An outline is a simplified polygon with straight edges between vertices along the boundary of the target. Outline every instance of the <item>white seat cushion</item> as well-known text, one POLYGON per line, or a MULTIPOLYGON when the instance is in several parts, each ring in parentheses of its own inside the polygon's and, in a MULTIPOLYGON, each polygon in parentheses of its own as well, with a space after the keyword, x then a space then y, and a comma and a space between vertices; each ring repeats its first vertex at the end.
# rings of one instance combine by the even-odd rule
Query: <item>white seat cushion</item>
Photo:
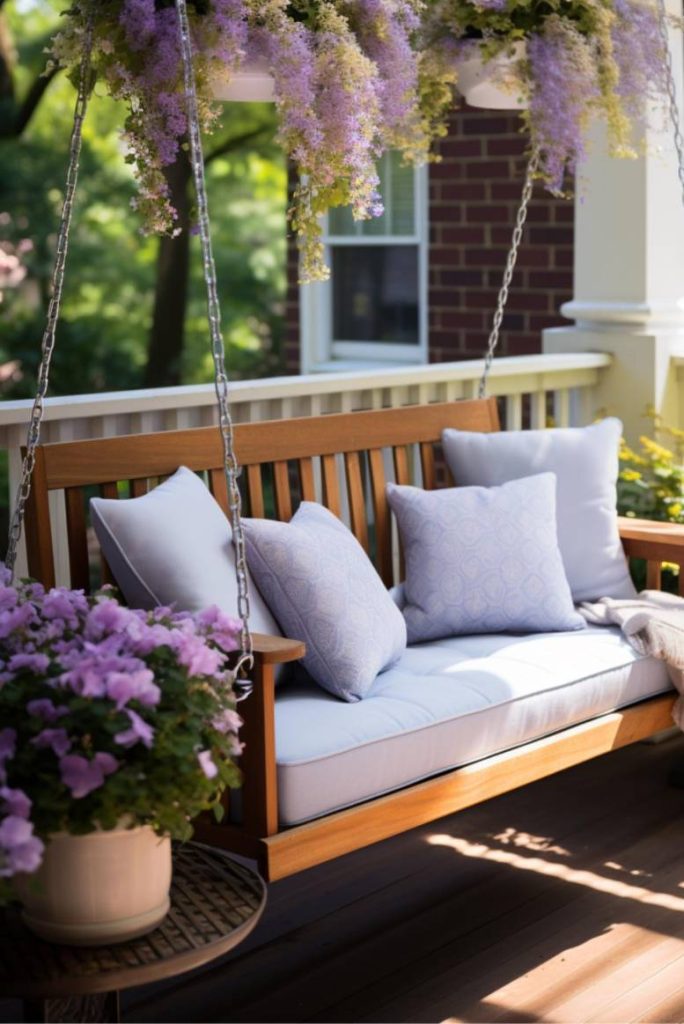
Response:
POLYGON ((396 666, 378 676, 364 700, 351 704, 338 700, 306 680, 283 685, 276 702, 276 749, 281 823, 291 825, 343 808, 526 742, 671 689, 664 662, 641 657, 625 642, 617 628, 591 627, 579 633, 557 633, 526 636, 497 635, 457 637, 409 647, 396 666))

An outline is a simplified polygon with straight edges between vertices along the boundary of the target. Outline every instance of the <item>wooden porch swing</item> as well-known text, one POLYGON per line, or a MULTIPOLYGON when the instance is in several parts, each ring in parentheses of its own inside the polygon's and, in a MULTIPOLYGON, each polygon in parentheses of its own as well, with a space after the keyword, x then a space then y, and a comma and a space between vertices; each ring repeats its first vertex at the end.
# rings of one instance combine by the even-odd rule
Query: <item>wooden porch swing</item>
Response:
MULTIPOLYGON (((239 567, 245 565, 240 516, 243 500, 252 516, 266 515, 265 474, 272 478, 276 518, 289 521, 298 500, 317 501, 319 473, 324 504, 338 516, 348 507, 351 528, 388 586, 399 582, 402 561, 394 557, 391 518, 385 492, 387 451, 391 452, 395 481, 401 484, 412 482, 413 451, 417 453, 422 487, 437 487, 436 464, 444 428, 490 432, 500 429, 496 399, 485 397, 486 380, 496 345, 536 169, 536 154, 530 162, 477 400, 289 420, 231 425, 209 226, 185 0, 177 0, 190 128, 191 155, 197 193, 221 427, 40 445, 39 430, 58 313, 89 76, 89 37, 84 49, 66 198, 59 239, 54 291, 44 341, 40 383, 24 460, 24 472, 11 529, 8 565, 13 567, 24 515, 30 575, 50 587, 56 582, 49 502, 51 492, 64 491, 71 585, 89 591, 93 582, 89 556, 87 497, 94 487, 103 497, 118 498, 120 482, 126 483, 131 497, 138 497, 182 465, 207 475, 212 493, 232 523, 239 567), (239 489, 239 466, 243 467, 244 491, 239 489)), ((244 783, 233 823, 198 822, 197 834, 203 840, 257 859, 266 879, 280 878, 475 804, 670 727, 674 697, 667 693, 352 807, 291 828, 279 825, 275 740, 275 667, 302 658, 305 647, 298 640, 249 634, 246 577, 238 575, 243 659, 251 666, 252 694, 242 705, 244 783)), ((650 586, 658 584, 661 561, 684 565, 684 527, 629 519, 620 524, 626 554, 648 560, 650 586)), ((101 558, 100 582, 111 582, 109 567, 101 558)))

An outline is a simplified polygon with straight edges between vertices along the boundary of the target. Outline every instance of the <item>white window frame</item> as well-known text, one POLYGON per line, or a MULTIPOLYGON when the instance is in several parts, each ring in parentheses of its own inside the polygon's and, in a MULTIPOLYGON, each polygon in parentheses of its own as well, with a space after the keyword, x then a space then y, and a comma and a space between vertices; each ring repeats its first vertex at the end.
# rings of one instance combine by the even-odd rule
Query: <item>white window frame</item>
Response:
POLYGON ((332 336, 332 286, 330 281, 301 285, 299 291, 301 335, 301 367, 303 373, 362 368, 374 366, 422 364, 428 362, 428 256, 429 230, 428 207, 428 171, 426 165, 414 169, 415 233, 408 235, 376 235, 330 236, 328 232, 328 217, 324 218, 323 235, 326 263, 331 266, 331 244, 338 246, 416 245, 418 249, 418 342, 414 344, 397 344, 368 341, 333 341, 332 336))

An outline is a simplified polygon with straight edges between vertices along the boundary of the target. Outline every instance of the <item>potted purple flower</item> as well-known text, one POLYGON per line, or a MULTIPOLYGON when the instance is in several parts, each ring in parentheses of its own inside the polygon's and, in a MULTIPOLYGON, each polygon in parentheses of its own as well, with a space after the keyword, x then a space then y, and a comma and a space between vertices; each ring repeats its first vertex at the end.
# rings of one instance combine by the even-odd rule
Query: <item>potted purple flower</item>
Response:
POLYGON ((27 923, 44 938, 82 945, 126 939, 153 928, 167 912, 171 867, 170 838, 188 839, 195 816, 210 809, 220 818, 225 787, 238 785, 239 725, 227 655, 237 647, 238 625, 214 607, 194 616, 160 608, 147 613, 124 608, 108 589, 88 598, 82 592, 58 588, 46 592, 40 584, 4 582, 0 592, 0 899, 21 898, 27 923))

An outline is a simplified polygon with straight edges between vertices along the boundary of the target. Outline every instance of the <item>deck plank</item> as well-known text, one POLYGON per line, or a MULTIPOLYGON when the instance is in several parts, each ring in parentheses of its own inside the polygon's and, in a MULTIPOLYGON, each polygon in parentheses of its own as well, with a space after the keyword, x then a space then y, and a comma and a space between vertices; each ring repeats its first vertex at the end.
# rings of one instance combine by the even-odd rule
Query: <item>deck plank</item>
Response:
POLYGON ((247 943, 223 962, 190 977, 125 998, 126 1016, 137 1021, 395 1021, 491 1020, 522 1021, 615 1020, 628 985, 635 990, 634 1012, 646 1019, 684 1020, 684 960, 678 981, 673 966, 684 953, 684 866, 680 863, 684 835, 684 794, 665 785, 669 767, 684 756, 683 739, 656 746, 638 745, 578 767, 492 801, 271 885, 265 921, 247 943), (455 848, 429 841, 441 833, 455 848), (665 990, 652 979, 669 978, 665 990))

